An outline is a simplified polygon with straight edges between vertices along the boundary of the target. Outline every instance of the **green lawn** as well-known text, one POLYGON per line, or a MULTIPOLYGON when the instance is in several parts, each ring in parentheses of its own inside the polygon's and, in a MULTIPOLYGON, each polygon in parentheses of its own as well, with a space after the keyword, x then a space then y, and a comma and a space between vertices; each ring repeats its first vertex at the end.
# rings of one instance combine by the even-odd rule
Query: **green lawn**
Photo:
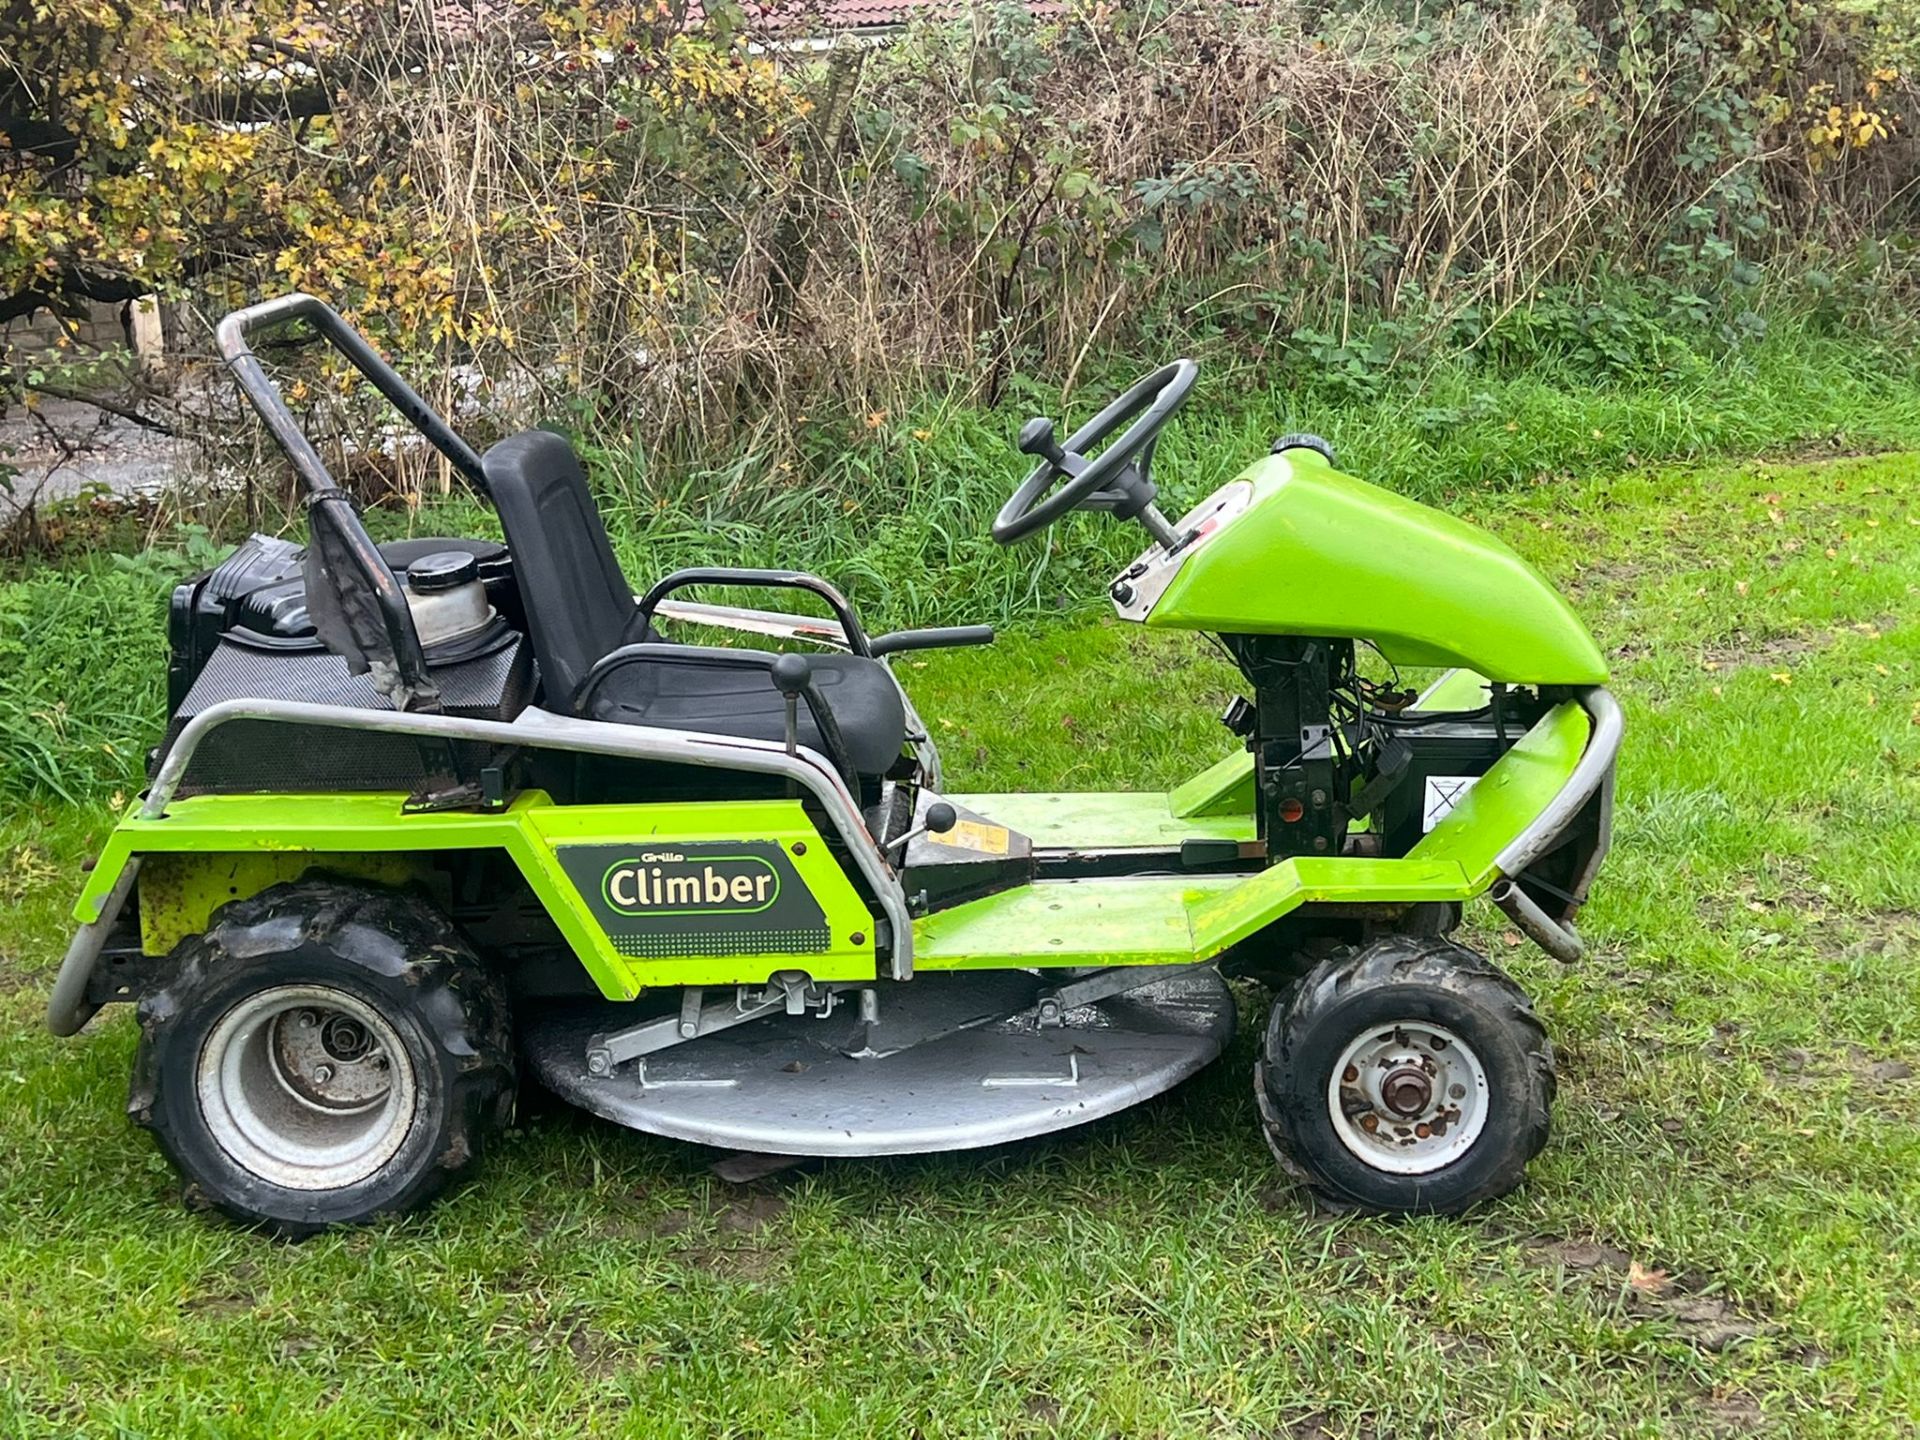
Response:
MULTIPOLYGON (((1920 1078, 1920 758, 1920 458, 1906 456, 1561 482, 1475 509, 1571 590, 1613 657, 1630 724, 1614 852, 1584 919, 1591 959, 1563 969, 1478 914, 1472 932, 1537 995, 1561 1053, 1556 1135, 1522 1191, 1461 1221, 1327 1219, 1281 1182, 1257 1134, 1249 1079, 1263 999, 1248 993, 1241 1038, 1221 1063, 1169 1097, 1088 1129, 979 1155, 833 1164, 740 1189, 710 1177, 705 1153, 536 1106, 472 1184, 422 1219, 295 1245, 270 1242, 181 1210, 169 1170, 121 1113, 133 1026, 114 1012, 76 1042, 54 1042, 38 1023, 81 861, 106 825, 101 813, 7 812, 0 865, 0 1435, 827 1435, 1312 1436, 1914 1433, 1920 1415, 1920 1078)), ((930 657, 902 671, 937 727, 955 788, 1165 785, 1222 750, 1213 718, 1232 678, 1199 644, 1100 626, 1008 636, 996 649, 930 657)))

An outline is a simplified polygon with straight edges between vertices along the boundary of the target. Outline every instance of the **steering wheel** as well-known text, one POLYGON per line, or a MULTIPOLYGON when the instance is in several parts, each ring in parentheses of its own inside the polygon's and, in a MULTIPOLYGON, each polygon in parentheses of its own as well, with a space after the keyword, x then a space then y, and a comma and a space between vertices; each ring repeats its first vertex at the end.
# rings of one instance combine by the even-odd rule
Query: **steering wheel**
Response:
POLYGON ((1185 401, 1198 375, 1197 364, 1180 358, 1136 382, 1061 444, 1055 442, 1053 421, 1041 416, 1028 421, 1019 434, 1018 450, 1042 459, 998 513, 991 530, 994 540, 1006 546, 1039 532, 1076 508, 1104 510, 1126 519, 1139 517, 1156 539, 1171 548, 1175 543, 1173 531, 1152 503, 1157 493, 1149 474, 1159 432, 1185 401), (1127 430, 1091 460, 1084 453, 1108 441, 1124 425, 1127 430), (1067 482, 1053 490, 1060 478, 1067 482))

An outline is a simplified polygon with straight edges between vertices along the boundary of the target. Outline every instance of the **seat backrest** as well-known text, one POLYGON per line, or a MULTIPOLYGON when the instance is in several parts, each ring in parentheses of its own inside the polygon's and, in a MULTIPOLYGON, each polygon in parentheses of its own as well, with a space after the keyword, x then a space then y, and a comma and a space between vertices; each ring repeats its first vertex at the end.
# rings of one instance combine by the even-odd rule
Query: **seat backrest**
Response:
POLYGON ((507 540, 549 708, 565 712, 578 685, 594 662, 629 639, 628 628, 638 614, 634 594, 620 568, 581 467, 565 437, 535 429, 497 442, 483 456, 483 470, 507 540))

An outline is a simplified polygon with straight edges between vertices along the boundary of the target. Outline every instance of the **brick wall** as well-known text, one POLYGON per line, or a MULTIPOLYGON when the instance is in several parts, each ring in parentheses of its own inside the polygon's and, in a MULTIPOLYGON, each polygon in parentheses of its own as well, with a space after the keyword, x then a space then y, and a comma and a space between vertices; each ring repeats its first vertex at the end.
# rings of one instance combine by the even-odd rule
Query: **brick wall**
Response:
POLYGON ((118 304, 89 303, 83 319, 63 323, 44 311, 0 327, 0 363, 22 364, 54 351, 63 332, 73 338, 61 357, 67 360, 86 360, 101 356, 134 355, 150 366, 162 361, 166 347, 163 337, 162 312, 151 300, 118 304))

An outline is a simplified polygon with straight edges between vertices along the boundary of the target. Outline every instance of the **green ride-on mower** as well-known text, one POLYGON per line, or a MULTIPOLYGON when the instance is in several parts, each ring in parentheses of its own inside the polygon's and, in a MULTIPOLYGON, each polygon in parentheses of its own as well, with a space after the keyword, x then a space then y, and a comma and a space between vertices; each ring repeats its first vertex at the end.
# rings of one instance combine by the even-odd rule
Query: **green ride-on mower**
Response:
POLYGON ((898 652, 991 641, 985 626, 871 635, 835 588, 805 573, 705 566, 629 585, 566 439, 534 430, 476 454, 334 311, 300 294, 236 311, 218 327, 222 353, 307 488, 308 545, 256 536, 172 596, 169 720, 144 792, 113 830, 83 890, 48 1021, 69 1036, 108 1002, 138 1001, 139 1038, 129 1106, 185 1177, 190 1199, 290 1235, 413 1209, 469 1168, 511 1115, 522 1070, 571 1103, 630 1128, 728 1150, 785 1156, 873 1156, 994 1145, 1082 1124, 1165 1091, 1218 1057, 1236 1029, 1231 976, 1257 977, 1277 992, 1254 1082, 1264 1136, 1288 1172, 1332 1204, 1391 1212, 1455 1212, 1512 1188, 1547 1137, 1554 1065, 1543 1027, 1514 981, 1452 937, 1465 903, 1486 894, 1517 929, 1566 962, 1582 949, 1571 924, 1607 847, 1621 721, 1600 651, 1566 603, 1511 550, 1465 523, 1340 473, 1325 441, 1291 435, 1175 523, 1155 507, 1154 447, 1196 379, 1185 359, 1145 377, 1062 443, 1037 419, 1018 438, 1037 463, 992 526, 1010 545, 1083 508, 1140 524, 1150 543, 1109 589, 1120 619, 1213 637, 1246 677, 1218 763, 1163 793, 945 794, 933 742, 887 663, 898 652), (375 546, 249 346, 258 330, 298 319, 335 347, 497 508, 506 543, 434 538, 375 546), (808 592, 832 619, 698 601, 699 587, 808 592), (726 627, 770 648, 674 641, 696 627, 726 627), (1450 668, 1422 694, 1401 687, 1395 666, 1450 668))

